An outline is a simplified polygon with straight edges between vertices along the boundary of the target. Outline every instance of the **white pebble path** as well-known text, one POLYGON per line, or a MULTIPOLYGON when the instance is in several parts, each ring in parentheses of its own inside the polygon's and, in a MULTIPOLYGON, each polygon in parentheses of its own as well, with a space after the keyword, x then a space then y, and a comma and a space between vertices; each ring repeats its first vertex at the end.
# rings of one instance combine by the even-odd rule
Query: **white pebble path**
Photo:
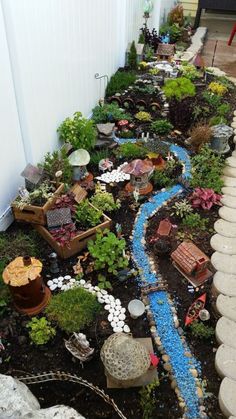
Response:
MULTIPOLYGON (((220 218, 214 225, 216 233, 211 239, 211 245, 215 252, 212 256, 211 261, 217 271, 213 279, 212 292, 216 298, 216 308, 220 316, 221 316, 216 325, 216 338, 220 346, 217 350, 215 360, 215 367, 222 380, 219 393, 219 403, 223 414, 227 417, 232 419, 236 417, 236 313, 236 149, 230 157, 226 159, 222 179, 224 183, 222 190, 222 206, 219 211, 220 218)), ((235 110, 232 126, 236 129, 236 110, 235 110)), ((233 142, 236 144, 236 135, 233 142)))

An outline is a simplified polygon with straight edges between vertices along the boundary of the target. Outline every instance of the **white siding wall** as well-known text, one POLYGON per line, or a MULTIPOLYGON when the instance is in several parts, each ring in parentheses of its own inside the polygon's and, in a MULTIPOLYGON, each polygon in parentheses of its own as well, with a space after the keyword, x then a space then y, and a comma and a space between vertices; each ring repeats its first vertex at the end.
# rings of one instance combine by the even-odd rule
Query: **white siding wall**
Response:
MULTIPOLYGON (((2 43, 0 83, 7 79, 3 91, 6 91, 6 97, 1 94, 2 107, 8 99, 11 103, 7 109, 7 115, 0 114, 3 120, 0 124, 1 130, 6 129, 0 139, 10 138, 0 158, 4 159, 1 169, 5 173, 1 177, 2 186, 0 200, 0 216, 7 207, 12 196, 16 193, 19 182, 19 173, 23 168, 26 161, 36 164, 46 152, 54 149, 58 144, 56 129, 64 119, 79 110, 86 116, 90 115, 92 109, 103 92, 104 84, 94 78, 95 73, 106 74, 110 77, 119 66, 124 64, 125 52, 128 42, 138 39, 139 28, 143 25, 143 0, 0 0, 5 23, 0 22, 0 42, 2 43), (13 148, 16 152, 18 163, 12 164, 13 157, 8 157, 13 148), (11 68, 8 55, 10 56, 11 68)), ((148 26, 159 28, 160 8, 160 0, 154 0, 155 6, 148 26)), ((169 7, 173 4, 173 0, 161 0, 169 7)))

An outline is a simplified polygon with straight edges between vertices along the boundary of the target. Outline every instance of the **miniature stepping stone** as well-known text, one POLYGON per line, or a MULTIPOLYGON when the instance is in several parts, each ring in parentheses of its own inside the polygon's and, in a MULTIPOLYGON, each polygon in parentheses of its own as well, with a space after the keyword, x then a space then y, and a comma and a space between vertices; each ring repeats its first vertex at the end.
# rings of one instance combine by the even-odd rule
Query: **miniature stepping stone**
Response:
POLYGON ((221 188, 223 189, 221 190, 223 194, 226 194, 231 196, 236 197, 236 187, 225 186, 221 188))
POLYGON ((223 173, 225 176, 234 177, 235 179, 236 175, 236 168, 228 166, 227 166, 223 169, 223 173))
POLYGON ((231 208, 225 207, 227 206, 222 206, 219 211, 219 216, 225 220, 231 222, 231 223, 235 223, 236 221, 236 210, 231 208))
POLYGON ((210 242, 212 248, 218 252, 230 255, 236 255, 236 238, 230 238, 223 236, 219 234, 216 234, 212 236, 210 242))
MULTIPOLYGON (((236 297, 224 296, 226 295, 220 294, 217 299, 216 303, 216 307, 221 316, 224 316, 233 321, 236 322, 236 297)), ((236 346, 236 341, 235 344, 236 346)))
POLYGON ((236 238, 236 223, 232 223, 228 221, 226 221, 222 219, 218 219, 214 224, 214 228, 216 232, 222 236, 228 237, 232 237, 236 238))
POLYGON ((230 347, 226 345, 222 344, 218 349, 216 353, 215 360, 215 366, 218 373, 221 377, 227 377, 236 380, 236 349, 230 347))
POLYGON ((221 178, 223 181, 225 186, 232 187, 236 187, 236 178, 233 177, 223 176, 221 178))
POLYGON ((236 197, 229 195, 223 195, 223 197, 221 199, 221 203, 227 207, 236 209, 236 197))
POLYGON ((229 157, 225 160, 227 165, 231 167, 236 168, 236 154, 235 152, 235 157, 233 156, 229 157))
POLYGON ((225 317, 221 317, 218 321, 216 325, 215 333, 217 341, 220 344, 224 344, 233 348, 236 349, 236 324, 234 321, 229 319, 225 317))
POLYGON ((236 157, 236 151, 235 149, 232 153, 232 157, 236 157))
POLYGON ((227 255, 222 253, 216 252, 211 256, 211 262, 215 269, 229 274, 235 274, 236 272, 236 256, 234 255, 227 255))
POLYGON ((223 294, 229 296, 236 297, 236 275, 230 274, 225 273, 220 271, 217 271, 213 279, 213 291, 214 291, 218 294, 223 294))
POLYGON ((227 377, 225 377, 222 381, 220 386, 219 395, 219 403, 223 414, 227 417, 231 415, 236 415, 236 396, 235 398, 236 390, 236 381, 233 380, 227 377))

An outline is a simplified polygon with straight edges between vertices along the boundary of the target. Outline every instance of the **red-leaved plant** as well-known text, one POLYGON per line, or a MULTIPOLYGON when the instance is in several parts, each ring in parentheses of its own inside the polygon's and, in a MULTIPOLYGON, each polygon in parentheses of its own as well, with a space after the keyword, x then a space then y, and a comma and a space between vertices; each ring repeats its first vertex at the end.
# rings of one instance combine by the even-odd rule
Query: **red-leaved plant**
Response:
POLYGON ((57 243, 63 247, 64 246, 70 247, 70 243, 71 241, 76 235, 77 234, 75 225, 74 223, 71 223, 67 224, 57 228, 51 229, 50 232, 53 238, 57 243))
POLYGON ((204 210, 208 210, 212 208, 212 206, 216 205, 220 205, 220 203, 221 195, 216 193, 215 193, 213 189, 203 188, 195 188, 194 192, 193 193, 190 197, 191 204, 193 208, 203 208, 204 210))

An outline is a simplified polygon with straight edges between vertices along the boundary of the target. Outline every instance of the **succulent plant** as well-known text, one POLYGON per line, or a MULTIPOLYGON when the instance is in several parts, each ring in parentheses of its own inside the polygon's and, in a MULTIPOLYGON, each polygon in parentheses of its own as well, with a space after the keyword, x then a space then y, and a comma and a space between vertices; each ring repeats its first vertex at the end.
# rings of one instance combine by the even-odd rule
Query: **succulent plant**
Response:
POLYGON ((220 201, 222 195, 215 193, 213 189, 205 188, 196 188, 190 198, 191 203, 193 208, 203 208, 204 210, 208 210, 212 208, 212 206, 216 205, 220 205, 220 201))

